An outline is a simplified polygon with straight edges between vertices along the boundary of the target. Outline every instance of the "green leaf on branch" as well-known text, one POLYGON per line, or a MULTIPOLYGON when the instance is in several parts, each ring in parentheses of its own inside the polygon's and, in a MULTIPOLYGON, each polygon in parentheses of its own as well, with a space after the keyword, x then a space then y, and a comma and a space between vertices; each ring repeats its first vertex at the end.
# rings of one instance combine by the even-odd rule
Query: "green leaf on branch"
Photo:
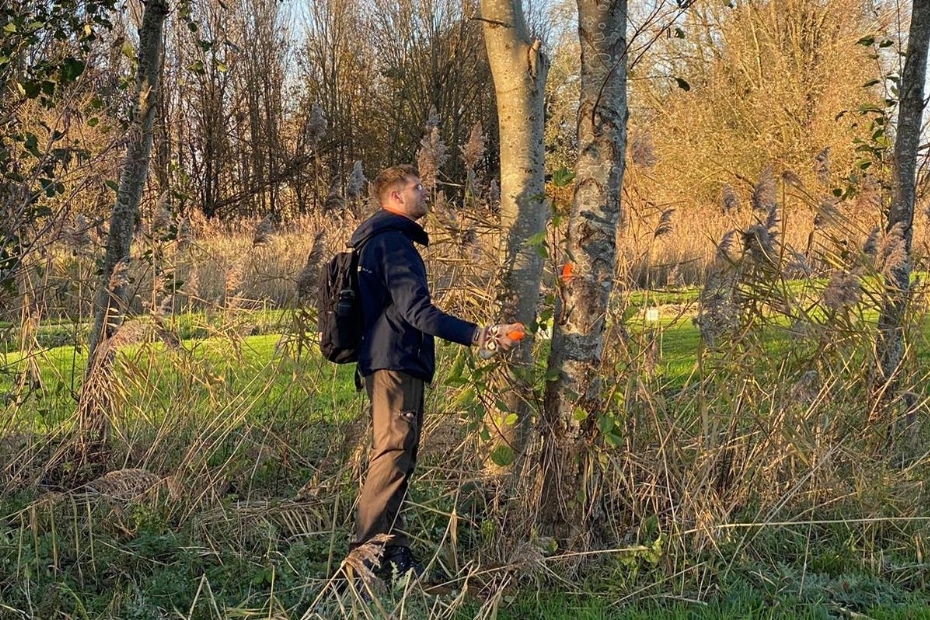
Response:
POLYGON ((552 181, 555 186, 560 188, 568 186, 575 178, 575 174, 564 167, 561 167, 553 172, 552 177, 552 181))
POLYGON ((60 64, 60 79, 63 84, 66 84, 75 81, 84 71, 87 65, 82 61, 73 57, 69 56, 60 64))
POLYGON ((679 77, 674 77, 675 80, 679 88, 687 92, 691 90, 690 84, 684 79, 679 77))
POLYGON ((38 140, 36 135, 32 133, 27 133, 24 142, 24 148, 31 154, 36 158, 40 158, 41 154, 38 148, 38 140))
POLYGON ((491 453, 490 456, 491 461, 496 465, 502 467, 507 467, 513 463, 514 457, 512 449, 508 446, 504 445, 497 446, 491 453))
POLYGON ((605 442, 611 447, 616 448, 621 446, 622 442, 622 438, 615 433, 611 431, 603 435, 605 442))
POLYGON ((41 93, 41 85, 39 82, 30 80, 31 81, 21 82, 17 84, 21 93, 29 99, 35 99, 41 93))
POLYGON ((544 230, 530 236, 527 240, 527 244, 531 246, 536 246, 543 245, 546 240, 547 232, 544 230))

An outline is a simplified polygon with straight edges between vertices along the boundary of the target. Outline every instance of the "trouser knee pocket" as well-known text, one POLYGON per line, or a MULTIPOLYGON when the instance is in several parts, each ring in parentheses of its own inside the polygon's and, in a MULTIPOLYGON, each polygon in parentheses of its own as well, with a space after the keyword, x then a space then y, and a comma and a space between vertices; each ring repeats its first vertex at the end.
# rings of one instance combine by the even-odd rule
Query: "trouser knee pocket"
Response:
POLYGON ((405 410, 394 413, 392 424, 397 447, 407 451, 412 450, 417 444, 419 433, 417 414, 416 410, 405 410))

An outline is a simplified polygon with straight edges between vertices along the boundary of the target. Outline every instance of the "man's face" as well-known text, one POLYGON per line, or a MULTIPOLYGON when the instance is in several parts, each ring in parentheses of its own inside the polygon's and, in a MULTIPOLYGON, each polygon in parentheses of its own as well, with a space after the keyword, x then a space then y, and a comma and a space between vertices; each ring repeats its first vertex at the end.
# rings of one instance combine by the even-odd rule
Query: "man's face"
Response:
POLYGON ((416 220, 426 215, 427 209, 426 192, 417 177, 412 177, 406 181, 405 185, 400 190, 396 190, 398 197, 402 203, 405 214, 412 219, 416 220))

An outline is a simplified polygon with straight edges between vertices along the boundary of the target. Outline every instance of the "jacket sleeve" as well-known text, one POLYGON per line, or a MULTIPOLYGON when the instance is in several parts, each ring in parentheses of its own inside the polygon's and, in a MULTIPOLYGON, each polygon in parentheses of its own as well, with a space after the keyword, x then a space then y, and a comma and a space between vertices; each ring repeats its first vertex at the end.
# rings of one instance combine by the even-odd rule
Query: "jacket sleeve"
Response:
POLYGON ((476 325, 443 312, 433 305, 429 293, 424 263, 410 240, 400 233, 391 232, 381 235, 383 242, 379 244, 383 250, 382 265, 386 288, 390 291, 393 301, 400 316, 413 327, 428 334, 450 341, 465 345, 471 345, 476 325))

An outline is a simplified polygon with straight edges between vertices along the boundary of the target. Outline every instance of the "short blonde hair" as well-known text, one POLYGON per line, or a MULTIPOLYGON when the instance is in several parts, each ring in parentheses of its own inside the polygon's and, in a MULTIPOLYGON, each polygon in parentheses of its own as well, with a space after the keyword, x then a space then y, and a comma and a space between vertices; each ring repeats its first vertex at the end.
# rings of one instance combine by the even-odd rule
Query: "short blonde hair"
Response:
POLYGON ((408 164, 402 164, 387 168, 380 172, 372 184, 371 195, 373 200, 380 204, 385 195, 396 188, 405 184, 412 179, 419 177, 419 172, 415 166, 408 164))

